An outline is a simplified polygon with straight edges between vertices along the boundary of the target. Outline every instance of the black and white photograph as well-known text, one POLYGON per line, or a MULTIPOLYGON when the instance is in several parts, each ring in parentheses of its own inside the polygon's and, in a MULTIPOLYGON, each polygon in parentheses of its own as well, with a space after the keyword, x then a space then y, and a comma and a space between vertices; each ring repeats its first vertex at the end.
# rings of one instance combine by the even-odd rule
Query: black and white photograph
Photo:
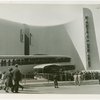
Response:
POLYGON ((59 4, 45 4, 17 3, 13 4, 10 3, 6 4, 0 4, 0 94, 17 94, 15 95, 24 94, 58 94, 56 95, 63 94, 100 94, 100 36, 100 4, 59 4))

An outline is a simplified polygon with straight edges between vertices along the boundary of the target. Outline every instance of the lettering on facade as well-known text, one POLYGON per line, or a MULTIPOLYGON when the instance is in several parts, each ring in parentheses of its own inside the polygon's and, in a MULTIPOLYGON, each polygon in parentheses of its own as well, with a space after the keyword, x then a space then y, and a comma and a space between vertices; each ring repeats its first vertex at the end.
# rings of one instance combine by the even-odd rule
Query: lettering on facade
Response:
POLYGON ((86 50, 86 55, 87 59, 88 67, 91 67, 91 63, 90 52, 90 46, 89 33, 89 29, 88 16, 85 16, 85 38, 86 50))

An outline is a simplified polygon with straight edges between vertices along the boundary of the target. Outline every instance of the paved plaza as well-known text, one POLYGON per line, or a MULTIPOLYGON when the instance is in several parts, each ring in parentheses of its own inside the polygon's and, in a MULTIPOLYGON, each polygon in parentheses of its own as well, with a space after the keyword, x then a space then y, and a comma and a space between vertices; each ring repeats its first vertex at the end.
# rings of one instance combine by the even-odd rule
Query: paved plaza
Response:
POLYGON ((22 93, 27 93, 42 94, 100 94, 100 85, 86 85, 76 86, 72 85, 74 86, 61 86, 58 88, 54 88, 53 86, 47 87, 32 87, 28 88, 23 91, 19 92, 22 93))
MULTIPOLYGON (((88 85, 74 86, 75 85, 69 86, 59 86, 59 88, 55 88, 52 86, 40 87, 28 86, 24 87, 24 90, 19 89, 19 93, 17 94, 100 94, 100 85, 96 84, 97 85, 88 85)), ((4 93, 6 92, 4 90, 0 90, 0 93, 4 93)), ((12 94, 10 93, 5 93, 7 94, 12 94)))
MULTIPOLYGON (((57 82, 59 83, 59 88, 54 88, 54 84, 53 81, 49 81, 49 82, 46 80, 35 80, 29 79, 31 80, 23 80, 23 82, 19 84, 22 84, 24 87, 23 91, 20 87, 19 89, 19 93, 17 94, 100 94, 100 86, 98 80, 86 80, 85 82, 85 80, 81 82, 81 86, 75 86, 73 81, 61 81, 57 82)), ((2 94, 14 94, 10 92, 8 93, 6 93, 4 90, 0 90, 0 93, 2 94)))

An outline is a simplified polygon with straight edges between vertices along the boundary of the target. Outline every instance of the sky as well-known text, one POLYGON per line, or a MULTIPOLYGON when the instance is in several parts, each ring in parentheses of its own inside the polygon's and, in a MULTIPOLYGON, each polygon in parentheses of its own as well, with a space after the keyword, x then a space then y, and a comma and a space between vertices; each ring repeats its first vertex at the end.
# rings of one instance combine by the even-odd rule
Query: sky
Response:
POLYGON ((0 4, 0 18, 13 21, 16 22, 17 22, 30 25, 39 26, 45 26, 56 25, 66 23, 71 21, 77 18, 78 18, 80 11, 81 8, 82 10, 83 5, 72 5, 68 4, 70 5, 64 4, 12 4, 8 3, 10 4, 0 4))

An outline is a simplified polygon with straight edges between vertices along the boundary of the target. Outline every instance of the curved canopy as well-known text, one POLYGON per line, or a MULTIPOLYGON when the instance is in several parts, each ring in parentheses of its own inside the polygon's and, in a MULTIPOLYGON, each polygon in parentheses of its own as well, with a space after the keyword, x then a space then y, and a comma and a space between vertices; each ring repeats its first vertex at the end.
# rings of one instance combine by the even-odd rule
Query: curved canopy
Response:
POLYGON ((38 65, 32 68, 36 71, 38 71, 38 73, 42 73, 40 72, 47 73, 58 73, 61 67, 59 65, 55 64, 40 64, 42 65, 38 65))
POLYGON ((33 67, 33 69, 37 69, 42 68, 40 69, 50 66, 58 66, 59 68, 59 65, 55 64, 41 64, 39 65, 35 65, 37 66, 33 67))

